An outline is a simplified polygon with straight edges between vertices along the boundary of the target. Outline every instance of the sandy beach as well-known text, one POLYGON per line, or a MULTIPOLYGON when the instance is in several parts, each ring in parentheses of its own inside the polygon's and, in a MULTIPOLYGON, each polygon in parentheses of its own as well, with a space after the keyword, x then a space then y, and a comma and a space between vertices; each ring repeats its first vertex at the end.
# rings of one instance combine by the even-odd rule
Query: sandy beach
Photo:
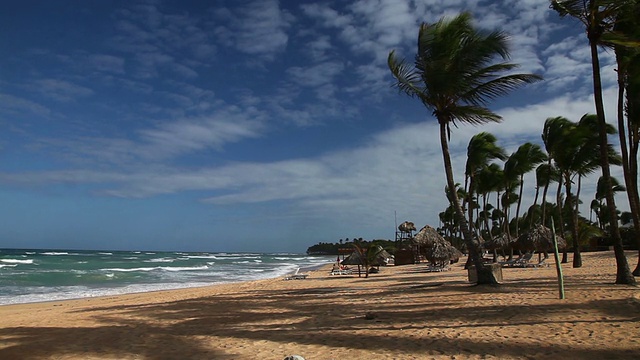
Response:
MULTIPOLYGON (((298 354, 309 360, 345 359, 627 359, 640 359, 640 288, 615 284, 615 261, 612 252, 584 253, 583 268, 564 267, 566 300, 559 300, 555 266, 539 268, 503 268, 504 283, 499 287, 471 286, 461 262, 445 272, 426 272, 426 264, 386 267, 367 279, 354 276, 330 276, 328 268, 312 272, 306 280, 273 279, 200 288, 56 302, 0 306, 0 359, 283 359, 286 355, 298 354)), ((637 252, 627 252, 632 268, 637 262, 637 252)))

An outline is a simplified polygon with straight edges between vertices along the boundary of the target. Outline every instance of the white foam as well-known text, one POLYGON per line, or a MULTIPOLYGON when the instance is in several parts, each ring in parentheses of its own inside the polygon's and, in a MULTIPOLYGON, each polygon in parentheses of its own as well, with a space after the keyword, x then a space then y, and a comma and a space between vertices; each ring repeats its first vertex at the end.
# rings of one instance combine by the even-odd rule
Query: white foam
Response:
POLYGON ((156 258, 152 259, 144 260, 143 262, 157 263, 158 262, 169 262, 169 263, 174 261, 176 259, 164 258, 156 258))
POLYGON ((208 266, 184 267, 163 267, 157 266, 159 267, 150 267, 128 268, 106 268, 101 270, 104 271, 127 272, 145 271, 144 272, 156 270, 175 271, 190 271, 205 270, 209 268, 208 266))
POLYGON ((9 264, 32 264, 34 260, 32 259, 25 259, 27 260, 19 259, 0 259, 0 263, 1 262, 9 264))

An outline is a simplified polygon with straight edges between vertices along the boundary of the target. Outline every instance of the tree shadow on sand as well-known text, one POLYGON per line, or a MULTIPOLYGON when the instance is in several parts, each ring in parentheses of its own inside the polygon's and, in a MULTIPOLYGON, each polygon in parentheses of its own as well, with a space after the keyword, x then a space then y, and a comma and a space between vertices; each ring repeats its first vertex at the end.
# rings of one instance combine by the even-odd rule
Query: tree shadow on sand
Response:
POLYGON ((601 309, 603 320, 610 324, 639 323, 640 319, 637 304, 617 299, 606 299, 583 303, 552 301, 542 304, 508 303, 508 293, 547 291, 546 298, 553 298, 552 279, 543 279, 533 283, 509 284, 500 288, 504 303, 490 306, 474 304, 473 297, 491 296, 497 289, 446 283, 431 287, 417 287, 408 282, 401 286, 361 288, 354 282, 335 286, 274 290, 250 290, 230 295, 219 295, 157 304, 153 303, 81 309, 98 322, 98 326, 73 328, 33 327, 0 328, 0 338, 6 345, 0 349, 0 359, 15 359, 18 354, 29 354, 30 358, 52 358, 83 354, 97 357, 157 359, 187 358, 192 359, 235 359, 248 358, 237 348, 213 348, 207 341, 214 338, 235 338, 252 342, 267 341, 285 344, 320 345, 346 350, 357 348, 376 351, 391 351, 409 356, 430 355, 491 355, 499 357, 522 357, 535 358, 568 356, 572 358, 638 358, 640 348, 616 351, 585 346, 577 347, 516 342, 512 339, 496 337, 491 340, 457 337, 450 335, 461 331, 486 332, 497 327, 504 330, 542 325, 552 327, 598 325, 591 321, 582 321, 576 315, 594 308, 601 309), (372 321, 363 316, 367 311, 376 315, 372 321), (556 314, 574 314, 565 320, 556 314), (359 342, 350 341, 357 335, 359 342))

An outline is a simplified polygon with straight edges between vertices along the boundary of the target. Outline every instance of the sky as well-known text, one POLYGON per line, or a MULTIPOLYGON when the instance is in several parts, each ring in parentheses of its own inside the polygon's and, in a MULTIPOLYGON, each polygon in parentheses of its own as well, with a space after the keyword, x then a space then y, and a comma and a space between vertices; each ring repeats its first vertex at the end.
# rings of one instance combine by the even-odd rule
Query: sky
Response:
MULTIPOLYGON (((560 17, 548 7, 548 0, 417 0, 296 1, 292 0, 210 1, 180 0, 46 1, 26 0, 4 3, 0 23, 0 248, 25 248, 274 252, 302 252, 315 243, 349 238, 394 239, 396 224, 406 220, 438 227, 438 214, 446 208, 445 181, 437 122, 420 102, 398 92, 386 63, 390 50, 412 62, 415 52, 419 24, 470 11, 477 27, 489 30, 501 29, 510 35, 511 61, 520 65, 518 72, 539 74, 546 80, 515 91, 490 105, 505 121, 478 127, 463 125, 453 129, 450 145, 456 181, 463 183, 467 144, 472 136, 484 130, 493 133, 509 154, 528 141, 540 144, 543 124, 548 117, 564 116, 576 122, 584 113, 594 113, 589 47, 579 22, 560 17)), ((602 50, 601 57, 608 122, 615 119, 616 88, 614 55, 602 50)), ((586 181, 581 196, 593 199, 595 175, 586 181)), ((523 203, 532 203, 535 182, 528 177, 523 203)), ((624 198, 618 198, 621 209, 627 206, 624 198)), ((622 181, 619 168, 612 171, 622 181)))

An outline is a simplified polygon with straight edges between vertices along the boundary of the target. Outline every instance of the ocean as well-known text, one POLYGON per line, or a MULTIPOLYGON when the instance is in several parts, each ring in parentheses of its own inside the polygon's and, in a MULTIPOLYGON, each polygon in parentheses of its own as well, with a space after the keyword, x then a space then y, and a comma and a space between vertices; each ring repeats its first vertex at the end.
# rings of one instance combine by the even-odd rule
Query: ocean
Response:
POLYGON ((311 256, 296 254, 179 252, 131 251, 36 250, 32 249, 0 249, 0 305, 71 299, 203 286, 218 284, 280 277, 294 272, 298 269, 313 269, 332 262, 335 258, 331 256, 311 256))

